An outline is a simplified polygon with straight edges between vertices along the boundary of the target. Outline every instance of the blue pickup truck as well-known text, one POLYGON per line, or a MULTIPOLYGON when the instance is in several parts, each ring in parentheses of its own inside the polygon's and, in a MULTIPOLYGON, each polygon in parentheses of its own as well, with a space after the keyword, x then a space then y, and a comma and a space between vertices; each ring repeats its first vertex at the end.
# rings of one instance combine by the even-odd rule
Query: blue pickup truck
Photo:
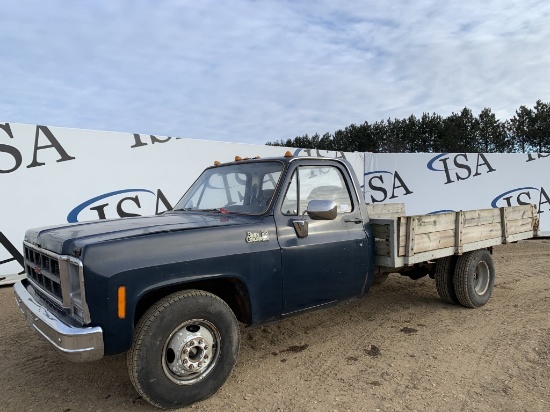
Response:
POLYGON ((379 213, 364 202, 358 180, 347 161, 323 158, 297 158, 288 153, 282 158, 244 159, 207 168, 172 210, 156 216, 95 221, 27 230, 23 247, 27 278, 14 285, 16 301, 31 327, 67 358, 76 361, 90 361, 126 351, 129 376, 140 396, 159 408, 181 407, 208 397, 221 387, 235 366, 240 343, 239 325, 256 326, 360 296, 369 290, 375 279, 396 271, 413 279, 428 275, 435 279, 438 293, 444 301, 474 308, 486 304, 493 289, 494 269, 490 252, 493 245, 535 236, 537 219, 531 207, 513 207, 506 210, 462 212, 412 217, 379 213), (479 229, 487 222, 491 230, 479 229))

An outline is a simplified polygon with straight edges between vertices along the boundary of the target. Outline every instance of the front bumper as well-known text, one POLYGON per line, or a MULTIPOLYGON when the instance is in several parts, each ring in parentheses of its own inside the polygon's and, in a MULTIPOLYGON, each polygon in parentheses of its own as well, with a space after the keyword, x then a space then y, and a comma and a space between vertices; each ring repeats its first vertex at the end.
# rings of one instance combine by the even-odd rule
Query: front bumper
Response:
POLYGON ((15 299, 19 308, 25 316, 29 325, 48 341, 61 353, 70 360, 77 362, 93 361, 102 358, 104 354, 103 333, 101 327, 76 327, 70 326, 61 321, 56 315, 45 306, 40 304, 26 288, 30 288, 27 279, 17 282, 14 286, 15 299))

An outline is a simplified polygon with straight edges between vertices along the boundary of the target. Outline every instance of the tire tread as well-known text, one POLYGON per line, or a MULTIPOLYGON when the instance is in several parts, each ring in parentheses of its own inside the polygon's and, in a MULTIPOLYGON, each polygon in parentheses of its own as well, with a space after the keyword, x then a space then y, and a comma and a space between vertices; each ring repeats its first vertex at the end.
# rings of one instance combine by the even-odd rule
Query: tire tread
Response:
POLYGON ((436 287, 438 294, 443 302, 451 304, 458 304, 459 302, 456 294, 453 277, 457 260, 455 256, 448 256, 437 260, 436 264, 435 279, 436 287))

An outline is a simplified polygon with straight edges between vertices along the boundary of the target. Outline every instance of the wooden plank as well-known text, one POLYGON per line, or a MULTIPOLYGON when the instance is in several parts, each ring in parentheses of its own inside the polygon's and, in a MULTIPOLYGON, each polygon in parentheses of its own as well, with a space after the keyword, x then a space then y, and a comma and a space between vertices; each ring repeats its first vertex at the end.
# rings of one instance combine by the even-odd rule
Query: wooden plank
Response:
POLYGON ((375 247, 376 255, 379 256, 385 256, 390 257, 391 255, 391 247, 389 241, 387 241, 375 240, 375 247))
POLYGON ((455 227, 456 213, 454 212, 445 213, 428 215, 421 215, 417 216, 416 234, 428 233, 436 231, 446 230, 451 229, 455 227))
POLYGON ((519 206, 507 207, 507 218, 510 220, 514 220, 528 218, 533 218, 532 211, 535 207, 534 205, 521 205, 519 206))
POLYGON ((527 219, 522 220, 510 221, 509 220, 507 229, 508 231, 508 237, 514 234, 527 232, 528 231, 535 231, 539 229, 534 226, 535 221, 527 219))
POLYGON ((416 220, 416 216, 410 216, 405 220, 407 221, 406 226, 406 256, 410 256, 414 255, 415 245, 415 238, 416 220))
POLYGON ((467 228, 463 228, 462 238, 463 246, 466 244, 490 239, 501 239, 501 226, 497 223, 493 223, 493 224, 467 228))
POLYGON ((455 230, 455 229, 418 235, 416 239, 416 252, 418 253, 425 252, 429 250, 434 250, 443 248, 448 247, 455 247, 455 230))
POLYGON ((462 254, 463 248, 463 234, 464 218, 464 214, 462 211, 456 213, 455 225, 455 246, 456 250, 455 253, 458 254, 462 254))
POLYGON ((535 205, 531 205, 532 219, 532 226, 533 230, 536 235, 534 236, 538 236, 539 234, 540 217, 538 213, 535 205))
POLYGON ((384 224, 372 223, 372 220, 371 222, 371 226, 373 233, 374 237, 380 239, 388 239, 389 241, 390 235, 390 225, 388 224, 384 224))
POLYGON ((407 238, 407 221, 406 217, 398 217, 397 220, 397 236, 396 236, 398 255, 401 256, 405 256, 406 252, 407 238))
POLYGON ((404 203, 375 203, 371 204, 367 204, 367 211, 370 218, 393 218, 405 215, 405 207, 404 203))
MULTIPOLYGON (((474 226, 499 222, 501 221, 501 213, 499 208, 495 208, 493 209, 485 209, 465 211, 465 220, 464 225, 465 227, 474 226)), ((506 207, 507 220, 514 220, 528 218, 532 218, 532 205, 519 205, 521 206, 506 207)))
POLYGON ((535 231, 529 230, 531 231, 509 235, 509 242, 516 242, 520 240, 523 240, 533 238, 538 236, 538 231, 539 230, 535 231))
POLYGON ((508 226, 507 213, 508 209, 504 207, 502 207, 501 209, 500 207, 501 227, 502 236, 503 240, 503 244, 508 242, 508 226))
POLYGON ((464 227, 480 226, 486 224, 490 224, 500 222, 500 213, 499 209, 488 209, 472 210, 464 211, 464 227))

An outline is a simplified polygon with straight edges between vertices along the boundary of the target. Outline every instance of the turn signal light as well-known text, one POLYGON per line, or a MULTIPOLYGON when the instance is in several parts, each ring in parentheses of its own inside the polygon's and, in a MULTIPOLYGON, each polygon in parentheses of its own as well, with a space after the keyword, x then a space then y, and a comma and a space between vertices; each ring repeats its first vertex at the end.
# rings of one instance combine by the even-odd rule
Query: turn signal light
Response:
POLYGON ((118 313, 118 318, 120 319, 124 319, 126 315, 126 287, 121 285, 118 289, 117 302, 118 313))

